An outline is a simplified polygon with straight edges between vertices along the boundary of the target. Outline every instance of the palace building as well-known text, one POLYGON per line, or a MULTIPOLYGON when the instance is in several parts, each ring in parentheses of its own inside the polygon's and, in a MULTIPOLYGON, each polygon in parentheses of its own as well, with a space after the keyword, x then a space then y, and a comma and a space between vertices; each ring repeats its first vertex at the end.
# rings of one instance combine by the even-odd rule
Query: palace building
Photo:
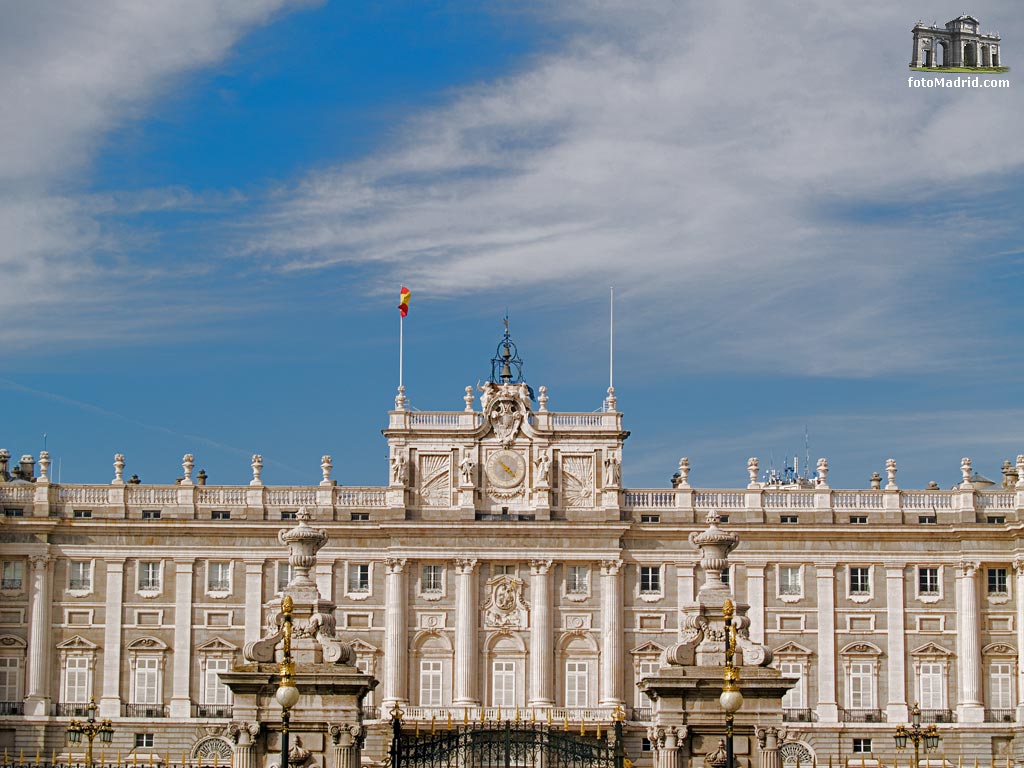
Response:
MULTIPOLYGON (((670 488, 624 488, 621 481, 628 434, 611 388, 600 412, 565 412, 552 408, 558 394, 526 386, 507 333, 488 385, 465 389, 462 411, 413 411, 400 391, 384 429, 390 457, 388 486, 366 487, 337 484, 327 455, 310 486, 270 486, 262 482, 262 456, 252 456, 252 482, 241 486, 207 485, 186 454, 177 483, 158 486, 125 480, 125 456, 115 455, 113 478, 86 485, 54 483, 46 453, 12 464, 7 451, 0 452, 0 748, 30 757, 67 754, 66 727, 93 697, 115 731, 106 753, 207 764, 211 754, 230 760, 233 729, 231 694, 218 675, 242 663, 242 650, 273 622, 267 605, 293 578, 279 531, 293 527, 300 508, 330 535, 312 574, 322 597, 335 605, 337 633, 353 646, 357 667, 380 681, 362 706, 367 735, 363 761, 382 762, 390 708, 399 703, 408 723, 430 724, 489 716, 607 726, 616 707, 624 709, 628 756, 638 765, 650 765, 659 737, 651 723, 652 703, 637 684, 660 669, 664 653, 683 633, 680 617, 705 579, 698 549, 690 541, 712 511, 742 540, 721 576, 750 618, 749 641, 770 648, 773 666, 797 681, 783 700, 782 760, 876 766, 908 759, 895 751, 893 735, 918 705, 923 723, 936 725, 942 741, 930 760, 1024 763, 1021 693, 1024 643, 1024 455, 1004 465, 1001 484, 984 480, 964 458, 961 481, 953 490, 900 488, 895 460, 865 490, 833 490, 824 458, 811 478, 764 477, 755 458, 737 472, 745 481, 731 489, 692 488, 689 459, 665 461, 679 469, 670 488)), ((756 765, 755 750, 742 738, 736 748, 740 766, 756 765)))

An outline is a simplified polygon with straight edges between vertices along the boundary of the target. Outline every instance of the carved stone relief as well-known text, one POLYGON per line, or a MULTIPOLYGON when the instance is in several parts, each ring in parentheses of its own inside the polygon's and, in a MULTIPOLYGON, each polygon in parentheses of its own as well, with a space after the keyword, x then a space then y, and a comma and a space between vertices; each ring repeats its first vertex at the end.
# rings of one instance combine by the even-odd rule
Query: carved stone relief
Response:
POLYGON ((451 505, 451 456, 447 454, 439 455, 428 454, 419 456, 419 468, 420 496, 423 504, 427 506, 447 507, 451 505))
POLYGON ((503 574, 491 578, 486 582, 487 598, 483 606, 484 623, 487 628, 500 629, 527 629, 529 608, 523 597, 524 582, 514 576, 503 574))
POLYGON ((594 461, 593 456, 570 456, 562 456, 561 477, 563 504, 566 508, 586 508, 594 506, 595 482, 594 461))

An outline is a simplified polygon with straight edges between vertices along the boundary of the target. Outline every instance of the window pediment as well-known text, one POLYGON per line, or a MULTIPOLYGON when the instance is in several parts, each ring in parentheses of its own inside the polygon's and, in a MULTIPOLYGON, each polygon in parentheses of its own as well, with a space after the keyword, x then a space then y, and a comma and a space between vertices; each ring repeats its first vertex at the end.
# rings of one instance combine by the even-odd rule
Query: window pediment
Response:
POLYGON ((65 651, 94 652, 98 650, 98 646, 95 644, 78 635, 77 635, 61 643, 56 646, 58 650, 65 651))
POLYGON ((986 656, 1006 656, 1017 657, 1017 650, 1011 646, 1004 643, 993 643, 986 646, 982 649, 982 654, 986 656))
POLYGON ((934 643, 930 642, 910 652, 910 655, 914 657, 931 656, 939 656, 947 658, 953 656, 952 652, 934 643))
POLYGON ((27 644, 25 640, 19 637, 12 635, 0 636, 0 650, 12 650, 17 649, 24 650, 27 648, 27 644))
POLYGON ((142 637, 133 641, 126 646, 127 651, 142 652, 166 652, 169 648, 164 642, 154 637, 142 637))
POLYGON ((642 655, 649 656, 659 656, 663 653, 665 649, 659 645, 653 642, 647 642, 630 651, 630 654, 636 656, 642 655))
POLYGON ((789 642, 772 652, 773 656, 777 657, 792 656, 809 656, 813 654, 812 651, 794 642, 789 642))
POLYGON ((873 644, 867 642, 861 641, 859 642, 851 643, 844 647, 839 653, 846 656, 873 656, 875 657, 883 655, 882 650, 873 644))
POLYGON ((196 652, 207 653, 233 653, 239 651, 238 647, 218 636, 213 638, 205 643, 196 647, 196 652))

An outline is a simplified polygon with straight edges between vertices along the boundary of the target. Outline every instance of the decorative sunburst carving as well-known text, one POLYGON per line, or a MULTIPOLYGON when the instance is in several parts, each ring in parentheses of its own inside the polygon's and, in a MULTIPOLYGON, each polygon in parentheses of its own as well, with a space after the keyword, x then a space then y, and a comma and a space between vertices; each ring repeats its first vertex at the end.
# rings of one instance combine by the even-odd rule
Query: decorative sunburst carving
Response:
POLYGON ((420 493, 423 503, 428 506, 449 507, 451 502, 450 463, 452 458, 447 455, 424 455, 420 457, 420 493))
POLYGON ((574 508, 592 507, 594 503, 594 491, 595 485, 593 456, 565 456, 562 462, 562 477, 563 503, 565 507, 574 508))

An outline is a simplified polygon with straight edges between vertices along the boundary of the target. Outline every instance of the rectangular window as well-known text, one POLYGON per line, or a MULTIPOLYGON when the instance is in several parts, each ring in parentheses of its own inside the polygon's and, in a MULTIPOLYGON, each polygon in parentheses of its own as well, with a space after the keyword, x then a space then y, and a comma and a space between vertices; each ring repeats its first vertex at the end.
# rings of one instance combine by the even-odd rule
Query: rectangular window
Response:
POLYGON ((348 592, 353 593, 365 593, 369 592, 370 585, 368 564, 355 564, 348 567, 348 592))
POLYGON ((514 707, 516 703, 515 688, 516 665, 514 661, 494 661, 492 671, 492 706, 499 707, 514 707))
POLYGON ((161 589, 160 580, 160 562, 140 562, 138 565, 139 569, 138 578, 138 589, 141 591, 155 591, 161 589))
POLYGON ((720 514, 719 517, 719 522, 724 524, 725 523, 729 523, 729 515, 727 514, 720 514))
POLYGON ((517 576, 517 566, 513 564, 499 564, 493 566, 494 575, 500 575, 517 576))
POLYGON ((441 565, 424 565, 422 571, 421 588, 424 593, 438 594, 443 591, 442 586, 443 569, 441 565))
POLYGON ((16 657, 0 657, 0 702, 19 702, 22 698, 20 687, 20 659, 16 657))
POLYGON ((660 566, 640 566, 640 590, 641 594, 661 594, 661 570, 660 566))
POLYGON ((141 515, 142 520, 155 520, 161 518, 161 510, 142 510, 141 515))
POLYGON ((589 681, 589 662, 583 661, 566 661, 566 707, 589 707, 588 685, 589 681))
POLYGON ((1007 594, 1007 568, 989 568, 987 571, 987 588, 988 594, 1007 594))
POLYGON ((136 660, 135 676, 134 699, 132 703, 141 704, 159 704, 159 687, 158 683, 159 665, 159 659, 141 657, 136 660))
POLYGON ((641 523, 660 523, 660 515, 654 514, 641 514, 641 523))
POLYGON ((209 562, 208 567, 208 592, 230 592, 231 588, 231 562, 209 562))
POLYGON ((89 661, 87 657, 73 656, 67 658, 65 662, 65 685, 63 701, 67 703, 88 703, 90 695, 89 689, 89 661))
POLYGON ((92 517, 92 510, 84 509, 74 509, 73 512, 73 519, 86 519, 92 517))
POLYGON ((727 568, 722 570, 721 575, 721 579, 724 585, 731 585, 731 568, 727 568))
POLYGON ((292 576, 292 571, 290 563, 284 562, 279 562, 277 566, 277 592, 282 592, 287 588, 292 576))
POLYGON ((422 660, 420 664, 420 706, 427 707, 442 707, 442 662, 438 660, 422 660))
POLYGON ((641 752, 653 752, 652 743, 648 737, 642 737, 641 742, 641 752))
POLYGON ((781 515, 780 522, 784 524, 798 524, 798 516, 794 515, 781 515))
POLYGON ((7 517, 24 517, 24 512, 23 508, 4 508, 4 515, 7 517))
POLYGON ((870 571, 868 567, 850 567, 849 571, 850 587, 850 595, 870 595, 870 571))
POLYGON ((351 512, 351 521, 356 522, 368 522, 370 518, 370 514, 367 512, 351 512))
POLYGON ((872 664, 867 662, 852 662, 850 666, 850 689, 849 694, 850 708, 855 710, 874 709, 873 671, 872 664))
POLYGON ((229 671, 229 659, 223 658, 207 658, 206 667, 204 697, 204 703, 208 705, 225 705, 230 703, 230 690, 221 680, 218 673, 229 671))
POLYGON ((779 595, 798 596, 802 594, 801 571, 800 566, 780 566, 779 571, 779 595))
POLYGON ((868 516, 851 516, 849 520, 851 524, 868 524, 868 516))
MULTIPOLYGON (((652 676, 657 674, 660 668, 658 660, 642 660, 639 664, 639 668, 638 683, 646 677, 652 676)), ((652 706, 652 699, 644 692, 640 698, 639 706, 644 707, 648 707, 652 706)))
POLYGON ((939 595, 939 577, 938 568, 934 567, 921 567, 918 571, 918 591, 919 595, 939 595))
POLYGON ((867 754, 871 753, 872 747, 870 738, 854 738, 852 752, 855 754, 867 754))
POLYGON ((280 513, 280 520, 293 520, 297 519, 297 511, 293 510, 282 510, 280 513))
POLYGON ((790 689, 784 696, 782 700, 782 705, 783 709, 805 709, 804 693, 803 690, 804 686, 802 676, 802 664, 795 662, 781 662, 779 666, 780 673, 788 677, 795 677, 800 678, 800 681, 790 689))
POLYGON ((577 565, 568 567, 567 576, 567 592, 570 594, 586 594, 588 590, 589 568, 586 566, 577 565))
POLYGON ((154 745, 154 734, 150 733, 134 733, 134 740, 135 748, 152 748, 154 745))
POLYGON ((92 563, 89 561, 71 561, 69 564, 69 588, 72 590, 78 590, 89 591, 92 587, 92 563))
POLYGON ((24 569, 24 563, 21 561, 3 561, 2 582, 0 585, 4 589, 21 589, 23 585, 24 569))
POLYGON ((1015 705, 1013 699, 1013 665, 1008 662, 995 662, 990 665, 990 700, 989 705, 991 709, 1012 709, 1015 705))
POLYGON ((987 516, 987 524, 1005 524, 1006 520, 1005 516, 987 516))
POLYGON ((937 524, 937 517, 934 515, 919 515, 918 520, 919 524, 937 524))
POLYGON ((943 674, 943 665, 936 663, 922 663, 920 667, 919 680, 919 707, 924 710, 940 710, 944 708, 943 674))
POLYGON ((229 520, 231 516, 230 510, 212 510, 211 513, 211 520, 229 520))

